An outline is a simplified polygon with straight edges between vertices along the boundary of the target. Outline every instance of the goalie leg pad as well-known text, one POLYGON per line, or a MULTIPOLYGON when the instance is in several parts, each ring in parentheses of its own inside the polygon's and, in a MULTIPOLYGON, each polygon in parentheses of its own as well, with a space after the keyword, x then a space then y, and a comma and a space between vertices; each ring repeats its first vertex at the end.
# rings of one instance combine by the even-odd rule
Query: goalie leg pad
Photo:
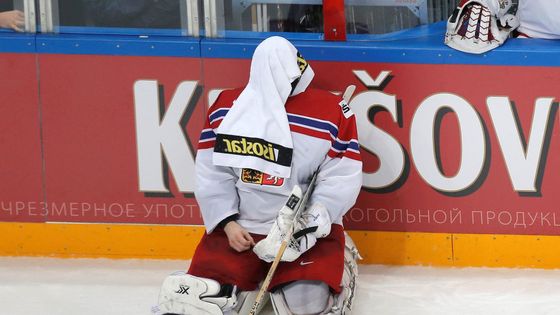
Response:
MULTIPOLYGON (((359 253, 358 250, 350 236, 344 231, 345 241, 344 264, 344 269, 340 285, 341 289, 341 293, 333 295, 329 292, 327 287, 328 300, 322 311, 310 314, 325 315, 350 315, 354 299, 356 294, 358 270, 357 260, 362 258, 359 253)), ((271 300, 275 311, 277 315, 297 315, 287 304, 284 291, 279 289, 271 294, 271 300)))
POLYGON ((345 231, 345 243, 344 266, 343 276, 341 282, 341 292, 334 296, 331 308, 327 314, 338 315, 350 315, 356 292, 358 271, 357 259, 362 259, 358 251, 358 250, 350 236, 345 231))
POLYGON ((235 307, 237 301, 236 296, 236 288, 230 285, 222 286, 216 281, 211 279, 193 276, 182 272, 178 272, 169 276, 165 279, 161 289, 158 301, 157 314, 182 314, 221 315, 235 307))
MULTIPOLYGON (((244 315, 250 313, 259 291, 243 291, 238 294, 238 299, 239 303, 235 308, 236 313, 232 313, 235 314, 244 315)), ((270 315, 270 311, 268 309, 270 308, 269 304, 268 306, 269 296, 265 295, 258 308, 256 314, 266 315, 270 315)))
MULTIPOLYGON (((358 271, 357 259, 362 259, 351 237, 344 232, 345 239, 344 268, 340 285, 341 290, 340 293, 335 295, 329 294, 329 298, 323 311, 316 313, 318 315, 350 315, 353 303, 355 297, 358 271)), ((277 315, 297 315, 290 310, 281 290, 277 290, 271 294, 271 300, 277 315)))
POLYGON ((331 294, 328 285, 320 281, 296 281, 276 290, 270 294, 274 310, 277 315, 320 314, 325 314, 331 300, 331 294))

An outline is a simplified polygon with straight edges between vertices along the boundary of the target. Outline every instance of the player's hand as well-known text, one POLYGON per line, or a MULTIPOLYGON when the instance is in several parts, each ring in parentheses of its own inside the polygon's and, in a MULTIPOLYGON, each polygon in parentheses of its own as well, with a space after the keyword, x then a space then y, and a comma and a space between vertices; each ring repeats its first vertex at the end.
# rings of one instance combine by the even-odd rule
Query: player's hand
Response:
POLYGON ((242 252, 251 248, 255 243, 249 232, 242 227, 235 221, 230 221, 225 225, 224 230, 228 238, 230 247, 234 249, 239 252, 242 252))
POLYGON ((18 10, 14 10, 10 11, 0 12, 0 27, 3 28, 10 28, 14 30, 19 32, 23 32, 25 23, 24 18, 24 13, 18 10))

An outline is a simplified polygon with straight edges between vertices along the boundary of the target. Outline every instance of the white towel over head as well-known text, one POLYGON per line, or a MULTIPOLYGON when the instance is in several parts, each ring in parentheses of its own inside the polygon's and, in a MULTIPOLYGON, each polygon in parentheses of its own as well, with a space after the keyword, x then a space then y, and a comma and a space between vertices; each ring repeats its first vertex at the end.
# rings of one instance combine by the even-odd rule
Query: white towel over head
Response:
POLYGON ((286 178, 290 177, 293 146, 285 105, 288 97, 301 93, 308 87, 314 75, 313 71, 307 62, 290 42, 282 37, 274 36, 266 39, 257 46, 252 58, 249 82, 226 115, 218 128, 212 163, 216 165, 258 170, 267 174, 286 178))

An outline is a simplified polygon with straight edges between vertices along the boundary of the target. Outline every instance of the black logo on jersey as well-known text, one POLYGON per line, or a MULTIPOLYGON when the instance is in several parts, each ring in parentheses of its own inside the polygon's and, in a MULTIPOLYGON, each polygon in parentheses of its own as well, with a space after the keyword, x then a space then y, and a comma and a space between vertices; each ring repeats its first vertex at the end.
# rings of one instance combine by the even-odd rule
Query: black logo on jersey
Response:
POLYGON ((175 293, 182 294, 187 294, 187 295, 189 294, 188 291, 190 287, 189 287, 185 285, 179 285, 179 290, 177 291, 175 291, 175 293))
POLYGON ((222 134, 218 134, 216 138, 216 144, 215 142, 214 152, 239 155, 248 156, 254 156, 273 163, 288 167, 291 165, 292 153, 293 150, 273 143, 268 142, 262 139, 229 135, 222 134))
POLYGON ((353 115, 353 113, 350 107, 346 101, 342 100, 339 104, 341 107, 343 114, 346 118, 348 118, 353 115))

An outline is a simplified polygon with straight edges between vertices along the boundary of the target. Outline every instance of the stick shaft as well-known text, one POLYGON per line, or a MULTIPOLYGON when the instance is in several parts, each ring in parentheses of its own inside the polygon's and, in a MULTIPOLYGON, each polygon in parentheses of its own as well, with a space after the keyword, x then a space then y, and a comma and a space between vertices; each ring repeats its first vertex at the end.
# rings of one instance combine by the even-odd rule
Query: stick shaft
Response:
POLYGON ((281 245, 269 270, 266 277, 263 282, 257 296, 249 315, 256 315, 257 311, 267 289, 271 281, 277 267, 280 262, 283 255, 288 245, 292 238, 294 231, 294 223, 299 217, 305 208, 308 200, 313 190, 317 178, 318 170, 313 175, 307 190, 304 195, 295 213, 294 220, 291 225, 287 233, 284 237, 282 241, 281 245))
POLYGON ((282 242, 278 252, 268 272, 266 277, 263 282, 257 296, 249 315, 255 315, 260 304, 262 300, 271 281, 276 269, 280 262, 284 252, 287 247, 289 239, 285 238, 282 242))

